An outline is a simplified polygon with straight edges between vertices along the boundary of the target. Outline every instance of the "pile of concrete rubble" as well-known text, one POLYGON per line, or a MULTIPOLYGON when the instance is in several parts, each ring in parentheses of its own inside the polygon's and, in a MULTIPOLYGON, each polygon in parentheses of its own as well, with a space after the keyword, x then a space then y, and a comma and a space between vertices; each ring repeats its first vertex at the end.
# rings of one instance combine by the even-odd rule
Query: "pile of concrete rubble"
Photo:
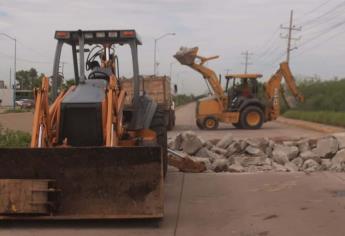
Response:
POLYGON ((182 171, 189 172, 263 172, 274 171, 293 172, 302 171, 306 172, 325 171, 345 171, 345 133, 339 133, 322 137, 317 139, 310 139, 304 138, 291 140, 280 138, 273 139, 263 138, 237 139, 233 135, 229 134, 218 140, 210 140, 206 141, 191 131, 187 131, 177 135, 174 139, 169 139, 168 144, 169 148, 180 154, 180 158, 175 155, 169 155, 169 164, 174 166, 182 171))

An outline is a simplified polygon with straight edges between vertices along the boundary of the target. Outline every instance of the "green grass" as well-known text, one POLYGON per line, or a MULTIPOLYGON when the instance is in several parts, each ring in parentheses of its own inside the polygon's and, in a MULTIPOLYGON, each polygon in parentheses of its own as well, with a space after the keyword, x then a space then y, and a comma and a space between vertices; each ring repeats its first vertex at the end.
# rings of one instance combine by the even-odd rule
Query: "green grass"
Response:
POLYGON ((0 147, 28 147, 30 143, 31 137, 32 136, 28 133, 20 131, 15 131, 7 129, 2 128, 0 124, 0 147))
POLYGON ((174 96, 173 100, 174 100, 176 108, 178 106, 179 106, 189 103, 193 101, 195 101, 195 97, 192 95, 185 95, 184 94, 180 95, 174 96))
POLYGON ((289 110, 283 114, 283 116, 289 118, 302 120, 320 123, 330 125, 345 127, 345 112, 341 112, 323 111, 305 111, 293 110, 289 110))

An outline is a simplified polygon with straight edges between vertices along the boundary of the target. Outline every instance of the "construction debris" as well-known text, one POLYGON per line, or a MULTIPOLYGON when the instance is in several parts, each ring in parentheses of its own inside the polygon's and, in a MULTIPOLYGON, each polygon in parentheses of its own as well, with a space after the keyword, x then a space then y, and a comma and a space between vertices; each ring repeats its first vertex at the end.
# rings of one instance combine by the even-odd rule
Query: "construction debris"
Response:
POLYGON ((234 173, 251 172, 270 172, 275 171, 292 172, 303 171, 307 173, 318 171, 328 171, 345 172, 345 151, 344 147, 345 133, 339 133, 315 139, 308 139, 304 138, 292 140, 288 138, 274 139, 261 138, 249 139, 238 139, 230 133, 219 140, 211 140, 205 141, 201 138, 191 131, 186 131, 169 140, 169 147, 179 153, 180 157, 170 156, 169 163, 184 172, 230 172, 234 173))

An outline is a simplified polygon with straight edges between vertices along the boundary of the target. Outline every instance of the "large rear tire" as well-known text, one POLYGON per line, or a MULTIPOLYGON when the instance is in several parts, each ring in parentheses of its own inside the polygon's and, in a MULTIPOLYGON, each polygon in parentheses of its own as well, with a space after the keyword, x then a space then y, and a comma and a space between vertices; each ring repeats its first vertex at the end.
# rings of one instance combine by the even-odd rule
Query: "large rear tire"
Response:
POLYGON ((156 133, 157 139, 157 144, 162 147, 163 171, 164 176, 166 176, 168 166, 167 151, 167 130, 165 122, 164 113, 164 111, 157 109, 155 113, 151 123, 150 128, 152 130, 156 133))
POLYGON ((242 129, 241 123, 239 122, 237 123, 232 123, 233 126, 237 129, 242 129))
POLYGON ((240 121, 242 128, 247 129, 260 129, 262 126, 264 122, 264 114, 261 108, 260 108, 256 106, 248 106, 241 112, 240 121))
POLYGON ((197 127, 201 130, 205 129, 204 128, 201 121, 197 119, 196 122, 197 127))

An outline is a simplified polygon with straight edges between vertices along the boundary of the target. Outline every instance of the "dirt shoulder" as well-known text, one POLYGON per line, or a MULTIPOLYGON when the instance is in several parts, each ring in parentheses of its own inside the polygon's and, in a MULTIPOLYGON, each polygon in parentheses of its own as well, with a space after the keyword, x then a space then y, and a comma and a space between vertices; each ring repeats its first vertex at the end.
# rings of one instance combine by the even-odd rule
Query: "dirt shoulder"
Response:
POLYGON ((21 113, 12 113, 0 114, 0 124, 1 124, 3 128, 7 128, 13 130, 17 130, 26 132, 31 133, 33 117, 33 113, 31 112, 25 112, 21 113))

